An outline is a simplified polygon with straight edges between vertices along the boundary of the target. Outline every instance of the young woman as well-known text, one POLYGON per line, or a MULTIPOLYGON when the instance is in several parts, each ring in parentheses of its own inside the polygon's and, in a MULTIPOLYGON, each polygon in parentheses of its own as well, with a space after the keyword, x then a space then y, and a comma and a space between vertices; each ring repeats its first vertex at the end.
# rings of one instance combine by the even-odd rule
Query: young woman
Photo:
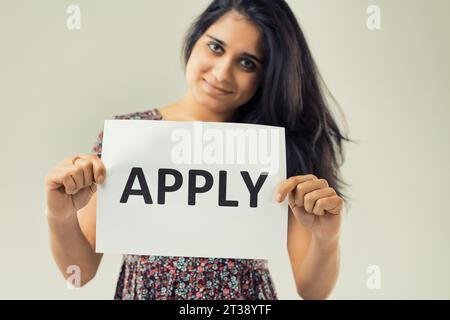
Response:
MULTIPOLYGON (((339 168, 343 159, 342 142, 348 140, 341 133, 329 110, 321 88, 320 76, 297 20, 284 0, 214 0, 193 24, 186 36, 183 52, 188 90, 180 100, 164 107, 118 116, 114 119, 138 119, 196 121, 225 121, 280 126, 285 128, 288 178, 280 183, 276 200, 281 202, 288 196, 288 250, 298 294, 305 299, 326 299, 335 285, 339 268, 339 240, 343 199, 339 168)), ((277 295, 265 260, 149 256, 125 255, 115 294, 115 299, 276 299, 277 295)), ((103 182, 107 174, 101 159, 102 133, 93 149, 96 155, 81 155, 66 159, 48 173, 46 180, 48 221, 50 228, 52 252, 63 275, 68 278, 67 267, 77 264, 81 271, 81 286, 92 280, 103 255, 95 252, 96 184, 103 182)))

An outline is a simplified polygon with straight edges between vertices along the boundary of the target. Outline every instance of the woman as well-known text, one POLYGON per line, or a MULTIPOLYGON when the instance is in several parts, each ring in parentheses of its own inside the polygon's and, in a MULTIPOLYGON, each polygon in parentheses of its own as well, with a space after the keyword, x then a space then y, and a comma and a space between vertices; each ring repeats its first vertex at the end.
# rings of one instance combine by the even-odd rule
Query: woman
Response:
MULTIPOLYGON (((183 50, 186 67, 187 92, 180 100, 164 107, 114 117, 118 119, 138 119, 196 121, 223 121, 284 126, 286 134, 287 166, 288 179, 280 182, 276 201, 282 202, 287 196, 289 201, 288 236, 288 250, 297 290, 303 299, 326 299, 335 285, 339 267, 339 236, 343 203, 342 182, 339 177, 339 161, 342 157, 342 140, 349 140, 342 135, 328 108, 320 86, 320 77, 302 32, 294 15, 286 3, 281 0, 214 0, 196 20, 187 34, 183 50)), ((170 257, 125 255, 117 286, 115 299, 276 299, 277 295, 265 260, 170 257)), ((47 175, 47 211, 54 257, 63 275, 68 279, 67 268, 72 265, 80 266, 82 286, 93 278, 103 255, 95 252, 95 230, 96 184, 104 182, 106 170, 101 160, 102 133, 93 149, 97 154, 72 157, 63 161, 47 175)))

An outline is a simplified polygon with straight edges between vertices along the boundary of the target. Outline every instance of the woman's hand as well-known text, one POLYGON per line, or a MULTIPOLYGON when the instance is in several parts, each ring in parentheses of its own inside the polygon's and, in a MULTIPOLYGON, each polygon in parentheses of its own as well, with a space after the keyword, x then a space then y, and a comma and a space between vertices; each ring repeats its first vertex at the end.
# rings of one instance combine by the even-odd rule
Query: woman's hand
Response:
POLYGON ((288 194, 288 203, 296 219, 304 226, 311 231, 318 240, 325 241, 336 239, 339 235, 341 220, 341 213, 343 206, 343 199, 337 195, 335 190, 329 186, 325 179, 319 179, 313 175, 301 175, 294 176, 282 181, 278 188, 277 202, 282 202, 288 194))
POLYGON ((47 214, 60 218, 66 217, 81 209, 86 206, 96 189, 98 183, 103 183, 106 173, 106 169, 102 161, 95 155, 88 154, 67 158, 62 161, 48 173, 45 180, 46 186, 47 214))

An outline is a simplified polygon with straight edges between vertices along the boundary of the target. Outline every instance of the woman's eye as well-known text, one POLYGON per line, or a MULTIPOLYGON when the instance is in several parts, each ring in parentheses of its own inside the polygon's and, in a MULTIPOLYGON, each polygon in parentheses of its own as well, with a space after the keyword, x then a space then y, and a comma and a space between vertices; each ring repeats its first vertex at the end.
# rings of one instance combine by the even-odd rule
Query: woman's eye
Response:
POLYGON ((211 51, 215 52, 216 53, 220 53, 222 48, 218 45, 215 43, 209 43, 208 45, 211 51))
POLYGON ((242 64, 243 67, 249 70, 253 70, 256 66, 251 60, 247 59, 243 59, 241 64, 242 64))
MULTIPOLYGON (((245 70, 250 71, 254 70, 256 67, 255 63, 250 60, 245 58, 240 61, 241 66, 245 69, 245 70)), ((222 47, 218 44, 213 42, 211 42, 207 44, 209 48, 213 53, 218 54, 222 53, 223 51, 222 47)))

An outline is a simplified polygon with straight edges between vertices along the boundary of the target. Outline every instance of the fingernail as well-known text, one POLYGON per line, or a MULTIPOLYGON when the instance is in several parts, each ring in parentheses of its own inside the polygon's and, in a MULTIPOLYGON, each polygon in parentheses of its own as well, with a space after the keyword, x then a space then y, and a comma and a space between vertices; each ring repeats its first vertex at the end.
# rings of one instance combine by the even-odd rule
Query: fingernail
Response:
POLYGON ((104 175, 100 175, 98 178, 98 183, 101 184, 104 182, 104 175))
POLYGON ((281 202, 281 199, 282 197, 280 193, 278 193, 277 196, 277 201, 280 202, 281 202))

